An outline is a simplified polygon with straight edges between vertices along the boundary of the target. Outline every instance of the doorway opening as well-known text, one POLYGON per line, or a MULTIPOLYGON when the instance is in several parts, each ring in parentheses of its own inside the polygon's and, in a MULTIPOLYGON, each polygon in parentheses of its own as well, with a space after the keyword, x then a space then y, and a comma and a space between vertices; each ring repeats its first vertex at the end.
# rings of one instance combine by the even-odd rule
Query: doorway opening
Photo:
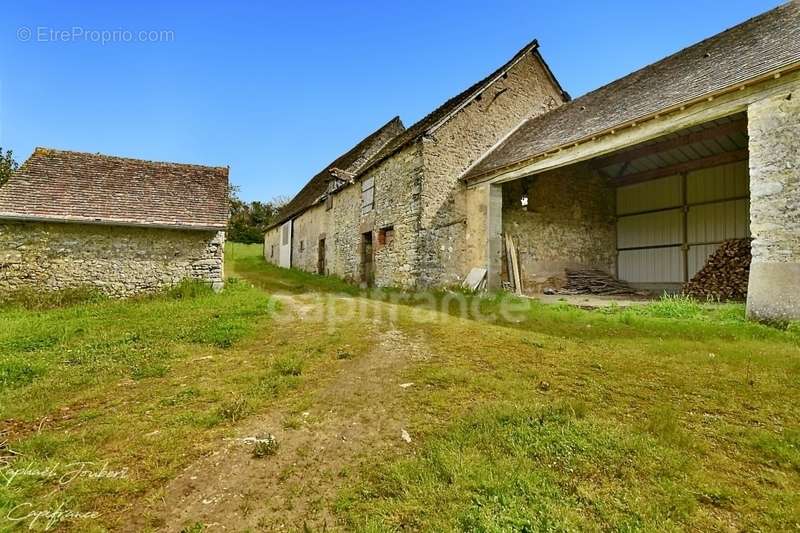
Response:
POLYGON ((318 262, 317 266, 318 274, 322 275, 326 275, 326 242, 325 238, 320 238, 318 246, 318 262))
POLYGON ((362 235, 362 244, 361 271, 362 277, 361 281, 368 286, 372 286, 374 283, 374 257, 373 234, 372 232, 367 232, 362 235))

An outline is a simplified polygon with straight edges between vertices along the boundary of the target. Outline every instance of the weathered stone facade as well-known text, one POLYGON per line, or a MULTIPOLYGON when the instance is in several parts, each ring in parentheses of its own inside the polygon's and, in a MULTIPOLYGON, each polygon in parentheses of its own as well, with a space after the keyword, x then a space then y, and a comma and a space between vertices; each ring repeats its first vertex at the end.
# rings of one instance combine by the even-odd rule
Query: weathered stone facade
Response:
MULTIPOLYGON (((412 288, 458 284, 474 264, 466 259, 467 235, 466 188, 460 180, 463 172, 524 120, 560 105, 563 101, 562 93, 536 52, 530 51, 522 56, 478 96, 456 110, 428 133, 410 143, 372 167, 354 182, 332 195, 331 206, 321 202, 296 217, 293 222, 292 267, 318 272, 320 239, 325 238, 326 273, 359 282, 363 279, 362 265, 363 235, 371 232, 374 246, 374 281, 376 285, 412 288), (374 209, 362 215, 361 181, 374 178, 374 209), (381 231, 391 227, 392 240, 384 245, 381 240, 381 231)), ((280 227, 269 230, 265 237, 265 255, 267 260, 277 264, 280 235, 280 227)))
POLYGON ((5 292, 27 287, 45 290, 55 290, 79 287, 92 287, 112 297, 124 297, 144 293, 150 293, 175 284, 186 278, 202 280, 217 289, 222 287, 225 232, 64 223, 20 222, 0 221, 0 291, 5 292))
POLYGON ((800 318, 800 84, 796 84, 782 93, 751 104, 748 109, 749 153, 751 203, 750 207, 752 243, 752 259, 748 297, 748 313, 751 317, 769 319, 800 318))
MULTIPOLYGON (((325 273, 356 282, 363 281, 361 258, 363 233, 372 233, 374 247, 375 285, 412 287, 415 283, 413 267, 417 241, 420 164, 419 145, 412 145, 377 166, 369 175, 375 178, 374 209, 368 213, 361 213, 362 200, 360 183, 355 183, 345 187, 332 196, 330 210, 324 202, 307 210, 293 221, 292 266, 310 272, 318 272, 320 254, 320 240, 325 239, 325 273), (392 242, 384 245, 379 244, 380 231, 389 227, 394 231, 392 242)), ((265 234, 265 253, 267 261, 277 264, 281 234, 278 226, 265 234)))
POLYGON ((503 185, 503 233, 511 235, 518 250, 522 281, 526 291, 535 292, 551 278, 563 277, 565 268, 597 268, 613 274, 616 269, 616 241, 615 190, 587 164, 577 164, 541 174, 529 179, 514 181, 503 185), (528 199, 527 207, 522 205, 523 195, 528 199))
POLYGON ((460 283, 471 268, 477 265, 466 261, 466 189, 460 179, 465 171, 526 119, 545 113, 563 103, 563 96, 538 57, 533 54, 527 54, 507 72, 507 76, 497 81, 485 90, 480 99, 475 99, 423 141, 422 147, 424 175, 422 184, 419 247, 419 286, 451 285, 460 283))

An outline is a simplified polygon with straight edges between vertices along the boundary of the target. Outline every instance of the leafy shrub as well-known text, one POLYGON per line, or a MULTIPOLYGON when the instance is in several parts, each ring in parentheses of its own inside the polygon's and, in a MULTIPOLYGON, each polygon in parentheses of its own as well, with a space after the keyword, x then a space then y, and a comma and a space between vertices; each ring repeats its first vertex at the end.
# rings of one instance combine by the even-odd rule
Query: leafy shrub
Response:
POLYGON ((279 443, 273 434, 268 434, 264 436, 256 439, 253 451, 253 456, 256 458, 262 458, 275 455, 279 447, 279 443))

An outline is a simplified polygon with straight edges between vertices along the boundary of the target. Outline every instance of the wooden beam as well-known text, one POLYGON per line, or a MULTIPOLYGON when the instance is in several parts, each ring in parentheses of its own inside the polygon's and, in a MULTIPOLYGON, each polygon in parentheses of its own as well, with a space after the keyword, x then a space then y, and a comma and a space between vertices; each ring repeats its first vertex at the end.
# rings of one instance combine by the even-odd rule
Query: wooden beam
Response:
POLYGON ((628 185, 692 171, 721 165, 748 159, 748 149, 743 149, 737 151, 727 152, 662 168, 658 168, 633 174, 616 181, 616 186, 628 185))
POLYGON ((680 147, 720 137, 734 133, 747 133, 747 126, 746 119, 741 119, 732 122, 656 143, 619 152, 607 157, 601 158, 593 162, 594 168, 603 168, 614 164, 627 162, 680 147))
POLYGON ((616 177, 617 179, 621 179, 624 175, 628 168, 631 162, 630 160, 624 162, 624 163, 618 172, 616 177))

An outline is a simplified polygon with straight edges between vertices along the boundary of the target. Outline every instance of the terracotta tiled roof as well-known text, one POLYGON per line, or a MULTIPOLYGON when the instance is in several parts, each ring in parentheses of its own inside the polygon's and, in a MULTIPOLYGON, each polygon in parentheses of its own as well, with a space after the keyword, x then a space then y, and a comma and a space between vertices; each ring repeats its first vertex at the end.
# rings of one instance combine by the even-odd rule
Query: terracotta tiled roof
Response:
POLYGON ((800 3, 793 1, 760 15, 572 101, 548 113, 529 120, 467 173, 467 179, 490 174, 510 165, 528 160, 560 147, 568 145, 616 127, 751 80, 780 68, 800 62, 800 3))
POLYGON ((184 164, 166 163, 43 148, 37 148, 32 155, 0 190, 0 219, 51 220, 71 222, 209 229, 225 229, 228 217, 228 169, 224 167, 212 167, 184 164))
POLYGON ((399 117, 395 117, 387 123, 364 139, 344 154, 340 156, 312 178, 288 204, 282 209, 278 218, 270 227, 274 227, 298 215, 313 205, 326 193, 329 180, 333 177, 339 177, 357 172, 368 160, 392 139, 404 131, 404 127, 399 117))

